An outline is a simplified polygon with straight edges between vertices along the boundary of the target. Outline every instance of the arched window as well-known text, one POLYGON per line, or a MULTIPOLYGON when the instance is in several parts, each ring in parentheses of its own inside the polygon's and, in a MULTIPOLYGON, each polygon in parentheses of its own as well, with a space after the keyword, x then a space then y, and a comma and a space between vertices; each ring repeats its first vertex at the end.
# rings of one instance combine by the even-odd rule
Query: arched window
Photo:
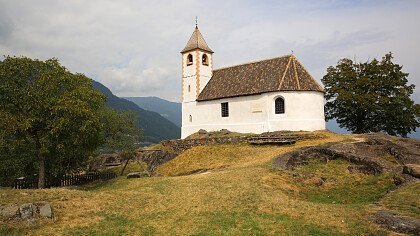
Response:
POLYGON ((192 122, 192 115, 189 115, 189 122, 192 122))
POLYGON ((280 97, 279 97, 275 99, 275 114, 284 114, 285 112, 284 99, 280 97))
POLYGON ((202 59, 202 64, 204 65, 208 65, 208 58, 206 54, 203 54, 202 59))
POLYGON ((189 84, 188 86, 188 92, 192 91, 191 90, 191 86, 189 84))
POLYGON ((187 57, 187 66, 190 65, 194 64, 193 63, 193 57, 190 53, 187 57))

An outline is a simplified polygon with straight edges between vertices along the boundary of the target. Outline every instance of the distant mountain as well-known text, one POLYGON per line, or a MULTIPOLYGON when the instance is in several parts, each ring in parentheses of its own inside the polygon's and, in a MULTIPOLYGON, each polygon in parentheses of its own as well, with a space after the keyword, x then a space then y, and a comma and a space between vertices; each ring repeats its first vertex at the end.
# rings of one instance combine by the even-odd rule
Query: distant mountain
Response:
POLYGON ((175 124, 179 127, 181 127, 181 120, 182 110, 181 112, 182 107, 181 103, 172 102, 156 97, 123 97, 126 99, 133 102, 143 109, 156 112, 175 124))
POLYGON ((139 119, 139 127, 144 130, 144 142, 150 142, 157 143, 162 140, 171 139, 175 139, 180 138, 180 128, 173 123, 163 117, 159 114, 155 112, 143 109, 134 103, 125 99, 117 97, 105 86, 98 82, 93 81, 93 87, 102 92, 107 98, 106 104, 110 107, 114 109, 121 110, 129 110, 135 112, 135 113, 139 119))

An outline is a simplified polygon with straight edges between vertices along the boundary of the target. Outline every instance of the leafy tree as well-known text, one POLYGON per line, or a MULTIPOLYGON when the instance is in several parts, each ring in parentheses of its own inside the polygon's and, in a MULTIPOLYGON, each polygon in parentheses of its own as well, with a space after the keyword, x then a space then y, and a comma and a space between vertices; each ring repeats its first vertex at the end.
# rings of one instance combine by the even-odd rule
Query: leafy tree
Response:
POLYGON ((136 116, 133 112, 127 111, 120 111, 106 107, 100 110, 100 119, 103 126, 102 135, 103 139, 102 152, 121 152, 125 150, 132 149, 134 148, 134 144, 138 142, 142 139, 142 130, 136 126, 137 120, 136 116))
MULTIPOLYGON (((106 107, 101 110, 101 121, 104 126, 103 133, 104 143, 100 151, 107 153, 114 152, 118 152, 120 156, 123 161, 127 161, 135 156, 135 143, 140 142, 143 136, 143 131, 136 125, 138 121, 136 116, 134 112, 130 111, 116 110, 106 107)), ((123 170, 124 172, 125 166, 123 170)))
POLYGON ((401 66, 392 62, 392 54, 388 53, 380 61, 376 59, 362 63, 356 63, 349 59, 343 59, 339 61, 335 67, 329 67, 326 74, 322 79, 326 92, 325 97, 327 101, 325 107, 327 120, 336 118, 340 127, 345 128, 355 133, 380 132, 387 132, 388 134, 405 136, 416 129, 420 125, 419 118, 419 105, 414 103, 409 96, 414 92, 415 85, 407 85, 407 81, 408 73, 404 73, 401 66))
POLYGON ((0 157, 3 161, 8 160, 12 163, 23 163, 29 170, 38 169, 38 188, 44 188, 46 175, 62 174, 80 168, 87 158, 101 144, 102 126, 100 119, 99 112, 106 98, 99 92, 92 88, 92 80, 81 74, 72 74, 55 59, 43 61, 35 60, 25 57, 6 57, 0 64, 0 157), (11 162, 11 158, 20 161, 11 162))

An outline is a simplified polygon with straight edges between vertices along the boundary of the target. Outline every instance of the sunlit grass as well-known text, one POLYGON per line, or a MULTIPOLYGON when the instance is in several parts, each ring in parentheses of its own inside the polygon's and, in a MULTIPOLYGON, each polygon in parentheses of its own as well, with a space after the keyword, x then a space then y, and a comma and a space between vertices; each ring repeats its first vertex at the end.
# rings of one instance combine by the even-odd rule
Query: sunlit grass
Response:
MULTIPOLYGON (((1 204, 19 204, 38 201, 47 201, 52 203, 55 213, 55 220, 42 220, 29 226, 24 223, 0 222, 0 234, 53 235, 344 235, 376 235, 385 233, 369 221, 369 203, 374 200, 341 203, 341 199, 349 199, 340 191, 348 191, 343 186, 354 180, 364 183, 357 189, 359 197, 365 192, 374 195, 376 200, 377 194, 368 192, 368 187, 382 186, 382 181, 386 182, 386 177, 376 176, 381 181, 373 182, 369 181, 370 176, 347 174, 344 169, 347 163, 339 161, 329 163, 326 167, 316 164, 302 167, 301 171, 339 179, 335 186, 322 186, 319 192, 314 188, 305 193, 305 184, 298 182, 291 177, 292 173, 271 167, 271 161, 277 156, 300 147, 310 145, 317 145, 327 142, 344 140, 349 137, 323 132, 324 138, 299 142, 293 145, 278 147, 255 147, 243 144, 239 145, 217 145, 192 148, 158 169, 159 176, 137 179, 127 179, 123 176, 110 181, 74 188, 63 188, 40 190, 0 190, 1 204), (342 187, 334 196, 337 204, 326 201, 321 196, 331 193, 342 187), (207 172, 185 175, 205 168, 207 172), (310 197, 318 195, 315 199, 310 197)), ((141 168, 133 163, 129 170, 141 168)))

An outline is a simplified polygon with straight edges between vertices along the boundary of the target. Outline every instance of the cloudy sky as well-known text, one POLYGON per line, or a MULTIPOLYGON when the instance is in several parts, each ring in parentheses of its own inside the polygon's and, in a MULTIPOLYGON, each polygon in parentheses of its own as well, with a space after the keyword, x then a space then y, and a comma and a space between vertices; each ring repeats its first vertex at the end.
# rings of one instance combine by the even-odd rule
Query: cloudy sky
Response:
POLYGON ((374 58, 379 58, 389 51, 393 52, 397 63, 403 65, 404 71, 410 73, 409 81, 417 86, 413 99, 420 103, 420 1, 411 0, 379 1, 356 0, 340 1, 336 0, 314 1, 245 1, 225 1, 213 0, 209 1, 179 0, 173 1, 105 0, 101 1, 61 0, 22 1, 18 0, 0 0, 0 55, 22 55, 38 59, 58 58, 70 71, 83 73, 107 86, 118 96, 157 96, 173 101, 180 101, 181 69, 180 52, 185 45, 195 27, 195 16, 198 16, 199 27, 209 46, 215 51, 214 58, 216 68, 267 58, 290 54, 292 49, 297 57, 318 80, 322 78, 328 66, 335 65, 338 60, 345 57, 362 61, 374 58))

